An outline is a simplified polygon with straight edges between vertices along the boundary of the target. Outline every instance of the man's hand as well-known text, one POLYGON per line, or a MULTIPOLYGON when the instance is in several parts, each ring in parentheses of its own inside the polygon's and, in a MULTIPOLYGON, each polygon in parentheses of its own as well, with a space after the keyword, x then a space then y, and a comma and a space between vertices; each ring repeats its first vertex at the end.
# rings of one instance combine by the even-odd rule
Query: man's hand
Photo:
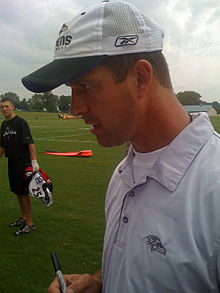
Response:
POLYGON ((32 164, 33 172, 34 172, 39 170, 39 166, 37 160, 32 160, 32 164))
MULTIPOLYGON (((101 273, 97 274, 97 272, 95 275, 83 274, 84 275, 77 274, 63 275, 63 277, 67 287, 66 293, 101 293, 102 284, 101 277, 101 273)), ((48 289, 48 293, 60 293, 60 286, 59 282, 57 278, 53 281, 48 289)))

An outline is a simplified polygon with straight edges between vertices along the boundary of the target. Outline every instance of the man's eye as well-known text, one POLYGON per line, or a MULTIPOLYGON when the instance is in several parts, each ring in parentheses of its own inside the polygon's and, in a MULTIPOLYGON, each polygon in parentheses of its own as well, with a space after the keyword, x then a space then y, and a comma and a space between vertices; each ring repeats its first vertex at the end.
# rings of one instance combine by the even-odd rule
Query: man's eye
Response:
POLYGON ((79 84, 79 86, 87 90, 87 88, 88 90, 90 86, 87 84, 79 84))

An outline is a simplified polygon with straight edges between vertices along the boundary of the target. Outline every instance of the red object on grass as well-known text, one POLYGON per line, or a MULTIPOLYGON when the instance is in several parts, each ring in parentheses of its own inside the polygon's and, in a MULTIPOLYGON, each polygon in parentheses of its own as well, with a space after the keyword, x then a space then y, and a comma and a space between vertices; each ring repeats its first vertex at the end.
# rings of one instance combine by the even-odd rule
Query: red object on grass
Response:
POLYGON ((73 156, 80 157, 88 157, 92 156, 92 150, 82 150, 84 151, 68 152, 64 152, 48 151, 42 153, 45 154, 60 156, 64 156, 73 157, 73 156))

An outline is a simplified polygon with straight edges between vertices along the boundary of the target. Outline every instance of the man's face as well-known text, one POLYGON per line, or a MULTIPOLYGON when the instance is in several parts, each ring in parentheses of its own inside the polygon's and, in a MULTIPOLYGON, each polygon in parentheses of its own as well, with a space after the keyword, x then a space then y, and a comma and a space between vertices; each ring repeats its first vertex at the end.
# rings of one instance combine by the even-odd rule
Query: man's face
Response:
POLYGON ((132 75, 128 74, 127 80, 119 83, 115 83, 111 71, 101 66, 97 66, 97 67, 75 81, 66 84, 71 87, 72 91, 71 113, 74 115, 81 115, 86 124, 91 124, 91 133, 95 134, 100 145, 107 147, 120 145, 131 139, 134 134, 135 136, 135 130, 137 117, 136 106, 136 94, 135 81, 132 75))
POLYGON ((6 120, 10 120, 12 118, 13 114, 14 106, 8 101, 6 102, 1 102, 0 104, 0 108, 3 115, 6 119, 6 120))

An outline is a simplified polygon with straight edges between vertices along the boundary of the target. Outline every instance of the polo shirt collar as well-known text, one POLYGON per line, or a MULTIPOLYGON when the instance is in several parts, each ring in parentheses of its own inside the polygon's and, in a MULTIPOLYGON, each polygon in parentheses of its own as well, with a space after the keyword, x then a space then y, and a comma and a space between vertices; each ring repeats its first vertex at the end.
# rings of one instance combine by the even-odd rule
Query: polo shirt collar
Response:
MULTIPOLYGON (((214 131, 212 126, 206 113, 196 114, 192 123, 191 123, 179 133, 163 152, 157 160, 149 174, 143 174, 142 183, 146 182, 147 176, 153 178, 159 182, 171 191, 174 191, 192 162, 203 147, 214 131)), ((133 152, 133 148, 131 147, 127 156, 119 168, 119 173, 121 173, 122 179, 127 182, 130 188, 135 187, 132 179, 132 170, 133 152)))

